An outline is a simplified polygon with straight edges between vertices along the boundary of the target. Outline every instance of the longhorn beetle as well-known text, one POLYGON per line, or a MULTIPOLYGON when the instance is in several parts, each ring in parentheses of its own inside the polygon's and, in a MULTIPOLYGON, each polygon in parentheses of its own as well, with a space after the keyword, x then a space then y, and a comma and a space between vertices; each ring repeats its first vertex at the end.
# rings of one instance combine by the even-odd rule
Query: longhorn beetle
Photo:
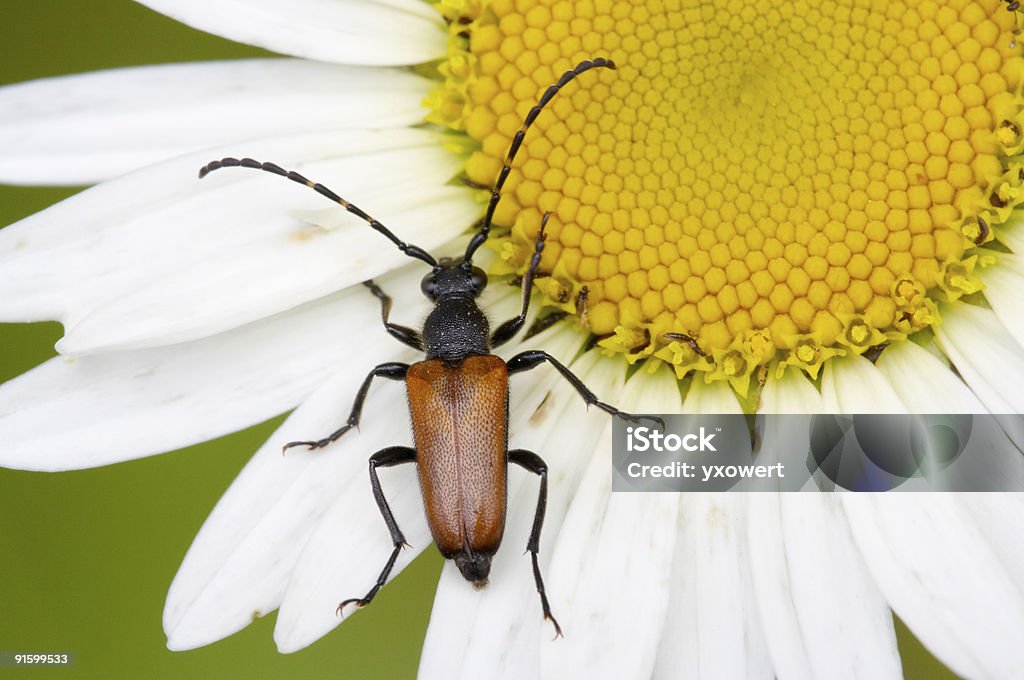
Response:
POLYGON ((547 465, 536 453, 522 449, 508 450, 508 376, 548 362, 573 386, 587 404, 633 422, 639 419, 599 400, 569 369, 543 350, 525 351, 506 361, 490 352, 514 337, 524 324, 529 306, 531 289, 541 258, 549 212, 543 216, 531 259, 522 283, 521 312, 490 333, 488 320, 475 301, 488 283, 484 271, 472 264, 473 255, 487 239, 504 184, 527 131, 547 103, 575 77, 593 68, 616 68, 612 60, 595 57, 567 71, 544 92, 515 135, 493 189, 484 218, 461 258, 436 259, 423 249, 404 242, 373 217, 324 186, 274 164, 245 159, 226 158, 209 163, 199 171, 199 178, 222 167, 242 167, 267 171, 312 188, 369 224, 407 255, 432 267, 422 281, 420 290, 435 305, 420 331, 389 322, 392 299, 371 280, 364 283, 381 302, 383 323, 388 333, 404 344, 426 353, 425 360, 409 365, 392 361, 374 367, 361 385, 345 425, 321 440, 289 442, 284 448, 302 446, 319 450, 358 425, 364 401, 374 377, 405 381, 416 448, 393 446, 377 452, 368 459, 372 493, 391 535, 393 550, 374 586, 363 597, 344 600, 338 607, 339 614, 346 605, 366 606, 385 583, 405 542, 380 486, 376 469, 407 463, 417 464, 425 510, 435 543, 446 559, 453 559, 464 577, 480 589, 487 583, 492 558, 501 543, 505 522, 508 462, 540 476, 539 496, 527 548, 531 555, 534 578, 545 618, 551 621, 558 637, 562 632, 550 609, 537 559, 547 499, 547 465))

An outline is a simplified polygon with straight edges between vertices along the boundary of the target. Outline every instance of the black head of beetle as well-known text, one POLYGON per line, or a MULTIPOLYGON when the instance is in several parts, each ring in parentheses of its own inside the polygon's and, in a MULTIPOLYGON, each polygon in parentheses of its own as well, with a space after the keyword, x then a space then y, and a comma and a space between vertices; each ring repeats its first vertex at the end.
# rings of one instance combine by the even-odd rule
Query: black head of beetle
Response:
POLYGON ((441 258, 436 266, 421 280, 421 289, 424 295, 434 303, 434 308, 426 318, 421 333, 422 344, 428 360, 436 358, 454 362, 462 361, 467 356, 489 354, 491 347, 490 326, 485 314, 478 306, 476 300, 487 285, 487 277, 483 271, 464 258, 441 258))
POLYGON ((443 298, 454 296, 470 296, 474 298, 478 297, 487 286, 487 276, 483 270, 462 258, 441 258, 436 267, 421 280, 421 290, 428 299, 436 303, 443 298))

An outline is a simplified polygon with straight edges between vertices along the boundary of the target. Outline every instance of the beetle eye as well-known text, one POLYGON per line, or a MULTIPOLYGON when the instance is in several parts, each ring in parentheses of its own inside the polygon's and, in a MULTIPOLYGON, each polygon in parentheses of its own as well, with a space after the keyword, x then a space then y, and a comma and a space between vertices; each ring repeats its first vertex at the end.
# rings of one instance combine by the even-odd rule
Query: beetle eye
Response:
POLYGON ((486 287, 488 280, 484 271, 478 267, 473 267, 471 277, 471 284, 475 292, 478 294, 486 287))
POLYGON ((435 299, 436 281, 434 274, 432 273, 424 277, 421 282, 421 290, 424 295, 431 300, 435 299))

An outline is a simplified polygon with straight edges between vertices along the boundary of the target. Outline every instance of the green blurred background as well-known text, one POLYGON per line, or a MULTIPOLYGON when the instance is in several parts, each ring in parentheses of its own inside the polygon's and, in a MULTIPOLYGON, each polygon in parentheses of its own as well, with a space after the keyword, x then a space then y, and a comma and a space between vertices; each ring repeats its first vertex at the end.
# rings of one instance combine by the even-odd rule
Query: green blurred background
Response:
MULTIPOLYGON (((0 669, 0 677, 67 678, 413 678, 442 559, 430 549, 383 591, 371 607, 307 649, 292 655, 277 654, 272 638, 275 613, 267 616, 230 638, 197 651, 168 652, 160 622, 166 591, 196 531, 237 472, 280 421, 275 421, 190 449, 98 469, 56 474, 0 471, 0 651, 68 651, 77 655, 72 668, 0 669)), ((113 67, 150 63, 263 56, 267 53, 195 31, 127 0, 6 2, 0 24, 0 84, 113 67)), ((0 383, 54 356, 53 345, 62 333, 58 323, 22 325, 0 324, 0 383)), ((0 225, 10 224, 75 192, 65 189, 0 187, 0 225)), ((954 678, 900 626, 900 641, 907 678, 954 678)))

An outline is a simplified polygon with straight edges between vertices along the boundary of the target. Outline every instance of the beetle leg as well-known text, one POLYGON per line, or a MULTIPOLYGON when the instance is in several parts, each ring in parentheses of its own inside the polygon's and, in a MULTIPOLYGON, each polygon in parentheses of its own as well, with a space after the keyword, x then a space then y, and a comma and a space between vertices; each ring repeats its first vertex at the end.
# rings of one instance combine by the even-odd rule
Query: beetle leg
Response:
POLYGON ((615 407, 601 401, 597 397, 578 377, 556 359, 544 351, 540 350, 531 350, 519 354, 511 358, 507 363, 508 373, 512 374, 529 370, 546 361, 556 368, 559 372, 576 390, 589 406, 596 406, 605 412, 631 422, 639 423, 643 420, 653 421, 664 431, 665 423, 661 418, 649 416, 637 416, 621 411, 615 407))
POLYGON ((419 351, 424 351, 422 335, 417 331, 408 327, 388 322, 392 304, 392 300, 372 279, 362 282, 381 302, 382 308, 381 312, 384 325, 388 333, 401 342, 419 351))
POLYGON ((522 307, 519 315, 501 324, 491 336, 490 344, 492 348, 500 346, 516 335, 525 322, 530 302, 533 281, 540 262, 546 239, 545 228, 551 213, 545 213, 542 218, 541 224, 535 244, 535 249, 528 268, 522 282, 522 307))
POLYGON ((378 467, 388 467, 408 463, 416 463, 417 457, 415 449, 403 446, 395 446, 380 450, 369 458, 369 471, 374 498, 389 530, 393 544, 393 550, 376 583, 366 595, 361 598, 347 599, 340 603, 337 610, 339 614, 346 605, 354 603, 359 607, 367 605, 385 583, 394 566, 401 549, 407 545, 404 536, 398 526, 381 488, 376 471, 378 467))
POLYGON ((539 566, 538 557, 541 533, 546 511, 547 496, 548 470, 546 463, 535 453, 522 449, 508 451, 508 460, 533 473, 540 477, 540 485, 538 501, 533 524, 527 546, 527 550, 531 553, 533 571, 536 587, 540 597, 545 620, 551 621, 555 629, 556 637, 562 637, 562 632, 558 623, 551 612, 539 566))
POLYGON ((362 407, 367 396, 370 385, 375 376, 383 377, 393 380, 404 380, 409 367, 408 363, 388 362, 377 366, 367 375, 355 398, 352 410, 344 426, 322 439, 314 441, 298 441, 290 442, 284 445, 283 450, 298 446, 305 446, 312 450, 325 447, 338 439, 353 427, 357 427, 361 416, 362 407))

